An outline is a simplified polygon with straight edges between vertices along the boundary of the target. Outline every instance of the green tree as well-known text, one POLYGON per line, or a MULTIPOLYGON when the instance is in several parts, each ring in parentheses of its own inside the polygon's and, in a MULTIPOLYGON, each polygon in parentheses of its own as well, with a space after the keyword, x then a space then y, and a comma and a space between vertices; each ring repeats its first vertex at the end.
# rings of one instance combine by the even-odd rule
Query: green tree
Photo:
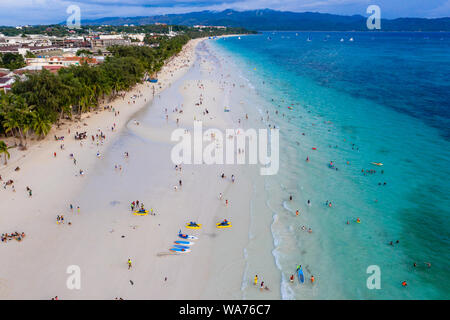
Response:
POLYGON ((38 138, 41 139, 46 135, 48 134, 51 129, 52 126, 52 122, 40 113, 36 113, 35 117, 33 118, 32 127, 36 135, 38 135, 38 138))
POLYGON ((0 107, 1 105, 0 112, 3 118, 2 125, 5 130, 5 134, 10 132, 14 137, 18 132, 20 141, 20 146, 23 146, 23 139, 26 139, 26 135, 29 128, 29 124, 33 115, 32 116, 31 108, 26 104, 25 99, 19 96, 11 94, 2 96, 0 107))
POLYGON ((0 154, 3 154, 4 156, 4 164, 7 165, 7 159, 10 159, 10 153, 8 151, 9 147, 7 145, 4 141, 0 141, 0 154))
POLYGON ((27 51, 25 57, 26 58, 36 58, 36 55, 30 51, 27 51))
POLYGON ((21 68, 25 66, 26 64, 24 59, 22 55, 13 53, 5 53, 2 57, 2 66, 8 69, 13 70, 21 68))
POLYGON ((80 49, 76 52, 76 56, 80 56, 87 57, 94 55, 93 54, 92 52, 86 49, 80 49))

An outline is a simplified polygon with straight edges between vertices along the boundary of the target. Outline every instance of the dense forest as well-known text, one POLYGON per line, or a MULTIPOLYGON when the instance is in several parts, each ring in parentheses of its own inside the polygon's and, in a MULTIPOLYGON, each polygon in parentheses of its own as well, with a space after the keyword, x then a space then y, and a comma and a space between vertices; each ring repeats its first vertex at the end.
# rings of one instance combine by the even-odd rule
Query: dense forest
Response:
POLYGON ((0 134, 13 135, 20 140, 20 146, 26 147, 28 137, 33 133, 39 138, 44 137, 50 130, 53 124, 65 118, 77 117, 83 113, 97 108, 102 100, 112 99, 120 93, 129 90, 138 83, 142 82, 145 77, 153 75, 161 69, 167 59, 179 53, 191 37, 185 35, 181 35, 170 38, 164 37, 159 39, 159 46, 154 48, 146 46, 114 46, 107 49, 113 54, 106 58, 103 64, 92 66, 86 64, 60 69, 57 75, 46 70, 36 73, 29 73, 24 81, 16 81, 9 92, 0 94, 0 134))

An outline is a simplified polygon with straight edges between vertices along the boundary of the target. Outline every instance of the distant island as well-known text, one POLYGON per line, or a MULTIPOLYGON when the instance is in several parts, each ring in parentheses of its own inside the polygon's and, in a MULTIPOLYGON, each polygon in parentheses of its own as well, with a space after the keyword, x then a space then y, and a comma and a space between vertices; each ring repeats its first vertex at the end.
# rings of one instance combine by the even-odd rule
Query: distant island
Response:
MULTIPOLYGON (((244 11, 237 11, 229 9, 222 11, 205 11, 180 14, 172 14, 141 17, 109 17, 93 20, 82 20, 83 25, 145 25, 159 23, 163 23, 173 25, 184 25, 191 26, 198 25, 236 27, 244 28, 249 30, 272 31, 286 31, 290 30, 301 31, 368 31, 366 24, 367 17, 360 15, 345 16, 332 14, 309 12, 297 12, 279 11, 268 9, 244 11)), ((411 18, 381 19, 381 31, 450 31, 450 17, 433 19, 421 18, 411 18)))

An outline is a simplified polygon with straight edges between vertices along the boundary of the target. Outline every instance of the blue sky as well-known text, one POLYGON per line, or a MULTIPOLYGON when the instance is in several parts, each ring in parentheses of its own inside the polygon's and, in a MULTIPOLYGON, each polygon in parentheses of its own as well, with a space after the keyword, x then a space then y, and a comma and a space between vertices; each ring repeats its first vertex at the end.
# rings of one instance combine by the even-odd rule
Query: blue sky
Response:
POLYGON ((222 10, 226 9, 245 10, 268 8, 278 10, 302 12, 307 11, 349 15, 356 14, 366 15, 366 8, 373 3, 381 7, 382 18, 411 17, 450 17, 450 0, 0 0, 0 25, 13 25, 57 23, 66 20, 67 16, 66 9, 71 5, 78 5, 81 9, 81 19, 93 19, 102 17, 121 16, 145 16, 158 14, 177 13, 206 10, 222 10))

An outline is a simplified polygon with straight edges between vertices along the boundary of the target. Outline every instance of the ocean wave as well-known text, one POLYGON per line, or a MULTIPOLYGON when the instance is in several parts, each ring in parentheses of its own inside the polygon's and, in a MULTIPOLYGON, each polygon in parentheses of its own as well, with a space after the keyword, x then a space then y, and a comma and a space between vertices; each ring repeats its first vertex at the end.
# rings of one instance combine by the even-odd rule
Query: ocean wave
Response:
POLYGON ((281 299, 284 300, 295 300, 295 293, 292 286, 289 282, 290 282, 285 275, 282 275, 281 284, 281 299))
POLYGON ((248 286, 248 272, 249 268, 248 259, 248 252, 246 248, 245 247, 243 251, 244 255, 244 258, 246 261, 244 270, 243 275, 241 286, 242 295, 242 299, 245 299, 246 297, 246 292, 245 290, 248 286))

